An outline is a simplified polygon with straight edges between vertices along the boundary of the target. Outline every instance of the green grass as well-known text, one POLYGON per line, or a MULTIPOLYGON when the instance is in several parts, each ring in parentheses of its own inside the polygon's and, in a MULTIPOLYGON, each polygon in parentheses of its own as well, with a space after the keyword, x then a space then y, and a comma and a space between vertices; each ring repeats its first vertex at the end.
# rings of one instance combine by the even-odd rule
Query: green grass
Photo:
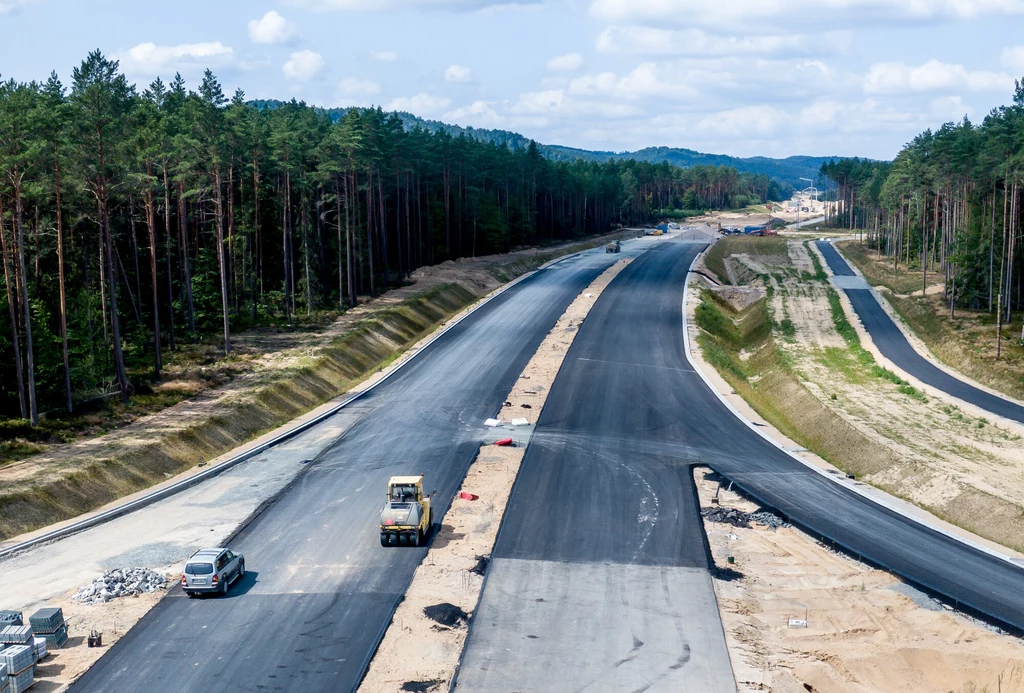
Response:
POLYGON ((778 330, 783 336, 790 340, 794 339, 796 333, 795 326, 789 318, 785 318, 778 323, 778 330))
MULTIPOLYGON (((860 342, 859 337, 854 327, 848 321, 838 293, 830 287, 827 291, 833 322, 837 331, 847 344, 848 350, 859 366, 868 373, 876 378, 887 381, 897 386, 899 392, 921 402, 928 402, 925 395, 890 370, 880 366, 876 363, 871 353, 864 349, 860 342)), ((852 379, 849 368, 839 368, 854 382, 864 382, 863 379, 852 379)))
POLYGON ((818 257, 817 253, 812 250, 809 246, 809 241, 804 241, 803 244, 808 253, 808 254, 812 261, 815 271, 813 275, 805 271, 803 273, 803 277, 805 281, 810 280, 814 280, 822 282, 827 282, 828 278, 826 273, 818 257))
POLYGON ((794 371, 791 359, 774 342, 770 327, 770 315, 763 299, 739 313, 716 298, 711 292, 705 292, 695 320, 701 329, 698 338, 704 357, 757 412, 786 436, 813 451, 839 468, 859 476, 889 467, 895 461, 892 453, 883 446, 865 437, 825 406, 801 384, 794 371))
MULTIPOLYGON (((844 241, 836 244, 842 252, 860 271, 873 286, 884 286, 894 293, 907 294, 914 292, 920 292, 922 287, 922 277, 920 269, 913 269, 902 266, 898 269, 894 269, 891 260, 884 257, 880 259, 863 244, 855 241, 844 241)), ((941 278, 941 274, 929 273, 929 284, 933 284, 941 278)))

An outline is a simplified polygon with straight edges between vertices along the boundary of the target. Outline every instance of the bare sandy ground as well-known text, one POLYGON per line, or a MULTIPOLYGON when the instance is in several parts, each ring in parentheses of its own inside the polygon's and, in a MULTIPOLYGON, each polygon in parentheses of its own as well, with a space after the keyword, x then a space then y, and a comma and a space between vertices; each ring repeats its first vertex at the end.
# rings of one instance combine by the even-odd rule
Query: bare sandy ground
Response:
MULTIPOLYGON (((967 693, 1024 691, 1024 645, 1019 639, 998 633, 980 623, 952 611, 889 575, 828 549, 793 527, 771 530, 757 524, 748 529, 721 523, 704 523, 716 565, 733 569, 737 575, 719 573, 715 586, 740 692, 804 693, 811 691, 834 693, 967 693), (807 627, 790 627, 790 619, 806 619, 807 627)), ((708 507, 719 482, 708 471, 699 468, 695 474, 702 506, 708 507)), ((759 507, 723 489, 719 496, 721 505, 750 512, 759 507)))
MULTIPOLYGON (((69 639, 63 648, 49 651, 49 656, 39 664, 36 674, 36 683, 31 690, 37 693, 47 693, 63 690, 80 676, 165 595, 164 591, 145 594, 139 596, 114 600, 104 604, 92 605, 78 604, 70 599, 76 590, 71 590, 53 602, 61 607, 69 626, 69 639), (98 648, 87 648, 86 637, 94 630, 102 634, 103 647, 98 648)), ((177 580, 179 575, 168 575, 170 580, 177 580)))
MULTIPOLYGON (((418 568, 403 601, 399 606, 359 689, 368 693, 414 690, 424 691, 447 690, 458 665, 468 630, 466 620, 460 619, 452 625, 439 624, 427 616, 423 609, 441 604, 454 606, 468 616, 476 607, 497 532, 525 449, 489 445, 483 446, 468 472, 461 490, 479 496, 478 500, 466 500, 457 496, 423 563, 418 568)), ((529 362, 507 398, 501 419, 524 418, 536 422, 561 363, 579 328, 602 291, 631 260, 623 259, 604 272, 573 301, 529 362)))

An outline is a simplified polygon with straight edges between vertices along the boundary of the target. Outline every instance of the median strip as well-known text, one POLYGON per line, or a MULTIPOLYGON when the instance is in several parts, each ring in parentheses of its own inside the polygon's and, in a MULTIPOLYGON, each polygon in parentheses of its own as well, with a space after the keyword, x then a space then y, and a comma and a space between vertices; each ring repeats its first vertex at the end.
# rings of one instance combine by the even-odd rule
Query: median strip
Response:
MULTIPOLYGON (((467 620, 477 605, 496 536, 526 448, 493 444, 507 438, 504 427, 483 427, 484 443, 433 539, 430 550, 416 572, 378 648, 359 690, 364 692, 446 690, 454 676, 468 632, 467 620)), ((522 372, 496 417, 505 423, 524 418, 531 425, 536 423, 561 364, 580 327, 604 289, 631 260, 624 258, 605 271, 571 303, 522 372)))

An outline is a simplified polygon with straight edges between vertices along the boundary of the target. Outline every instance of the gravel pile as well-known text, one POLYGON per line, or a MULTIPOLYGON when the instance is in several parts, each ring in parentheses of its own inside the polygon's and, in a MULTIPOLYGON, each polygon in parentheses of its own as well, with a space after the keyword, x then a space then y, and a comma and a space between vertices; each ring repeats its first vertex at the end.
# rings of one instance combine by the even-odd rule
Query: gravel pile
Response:
POLYGON ((732 508, 716 507, 702 509, 701 514, 704 519, 711 522, 723 523, 742 528, 749 528, 752 522, 757 524, 764 525, 773 530, 782 527, 788 527, 789 523, 785 522, 782 518, 767 510, 760 510, 752 513, 748 513, 732 508))
POLYGON ((104 603, 113 599, 158 591, 167 588, 167 580, 165 576, 148 569, 138 567, 134 568, 112 570, 97 578, 89 585, 82 588, 71 598, 75 601, 88 604, 104 603))

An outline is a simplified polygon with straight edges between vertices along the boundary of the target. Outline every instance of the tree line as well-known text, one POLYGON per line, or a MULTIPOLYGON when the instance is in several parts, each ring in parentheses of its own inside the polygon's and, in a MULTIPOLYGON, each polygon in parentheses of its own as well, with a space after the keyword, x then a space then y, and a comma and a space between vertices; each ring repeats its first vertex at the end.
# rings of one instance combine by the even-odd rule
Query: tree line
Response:
POLYGON ((944 301, 952 318, 958 306, 992 313, 998 325, 997 356, 1000 351, 1002 324, 1011 322, 1015 312, 1024 311, 1024 255, 1021 251, 1022 219, 1022 193, 1024 189, 1024 83, 1017 81, 1011 104, 994 108, 978 125, 965 118, 922 133, 905 146, 891 163, 851 159, 827 162, 820 172, 838 185, 838 202, 832 207, 830 223, 835 226, 866 229, 869 246, 891 260, 894 268, 905 266, 920 271, 922 292, 932 277, 944 281, 944 301))
POLYGON ((534 142, 519 148, 405 125, 398 116, 375 109, 348 109, 340 114, 296 102, 252 103, 239 90, 229 99, 209 70, 193 91, 178 74, 167 84, 159 78, 140 91, 120 72, 118 63, 94 50, 74 71, 68 88, 53 73, 46 82, 0 81, 0 250, 7 325, 0 333, 1 372, 0 414, 36 420, 49 407, 72 411, 78 401, 98 393, 117 393, 125 404, 140 383, 160 378, 165 356, 183 343, 215 339, 230 353, 233 332, 257 325, 287 324, 318 311, 342 311, 407 279, 416 268, 456 258, 509 251, 515 247, 561 241, 649 221, 658 210, 690 203, 713 208, 777 192, 769 180, 718 167, 688 169, 630 161, 554 162, 543 158, 534 142))

